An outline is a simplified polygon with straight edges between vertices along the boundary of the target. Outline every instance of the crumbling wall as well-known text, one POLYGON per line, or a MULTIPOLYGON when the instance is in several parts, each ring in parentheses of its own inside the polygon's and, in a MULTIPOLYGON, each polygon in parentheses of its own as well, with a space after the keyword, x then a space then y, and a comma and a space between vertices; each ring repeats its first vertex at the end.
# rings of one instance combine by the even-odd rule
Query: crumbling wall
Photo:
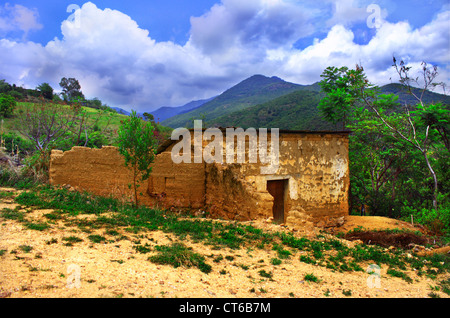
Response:
MULTIPOLYGON (((51 154, 50 171, 50 183, 53 185, 69 185, 74 188, 82 191, 86 191, 103 196, 111 196, 126 201, 133 201, 133 192, 128 186, 133 180, 131 171, 125 166, 123 158, 116 147, 104 147, 101 149, 93 149, 81 147, 74 147, 69 151, 63 152, 54 149, 51 154)), ((139 198, 142 203, 148 202, 144 196, 139 198)))
POLYGON ((184 163, 176 164, 172 161, 171 154, 171 147, 165 151, 159 154, 152 165, 152 172, 149 179, 147 195, 148 194, 152 203, 166 209, 172 208, 187 208, 200 209, 204 207, 205 203, 205 163, 184 163))
POLYGON ((267 213, 264 213, 264 202, 266 202, 266 210, 271 209, 273 198, 264 191, 260 192, 256 191, 244 176, 241 175, 241 165, 237 164, 229 165, 225 165, 215 163, 206 165, 206 199, 205 203, 207 211, 211 217, 231 220, 244 221, 255 219, 259 219, 267 217, 267 213))
MULTIPOLYGON (((284 220, 286 224, 293 227, 316 226, 326 227, 336 225, 342 217, 348 214, 349 165, 348 158, 348 133, 313 133, 285 132, 280 134, 279 153, 279 168, 267 175, 261 172, 263 165, 259 159, 256 163, 248 161, 248 141, 246 161, 242 163, 194 163, 194 144, 191 145, 192 157, 191 163, 175 164, 171 157, 175 142, 168 142, 166 147, 156 156, 150 179, 141 186, 140 190, 143 194, 140 198, 140 203, 163 208, 183 208, 206 209, 212 217, 235 220, 265 219, 272 216, 273 198, 266 189, 269 180, 285 180, 284 220)), ((68 185, 100 195, 112 196, 129 201, 134 197, 128 186, 133 178, 130 171, 126 166, 116 147, 105 147, 99 150, 80 147, 75 147, 69 152, 53 151, 51 156, 50 177, 51 184, 68 185)), ((226 136, 224 135, 223 151, 226 155, 226 136)), ((203 141, 202 150, 209 143, 203 141)))
MULTIPOLYGON (((316 226, 326 227, 336 225, 344 215, 348 214, 349 169, 348 164, 348 135, 331 133, 281 133, 280 138, 280 148, 279 167, 277 171, 269 175, 261 174, 262 162, 239 164, 233 170, 233 178, 246 187, 242 200, 224 197, 222 208, 251 219, 260 218, 268 218, 272 216, 273 197, 267 192, 267 182, 271 180, 286 180, 285 207, 285 223, 293 227, 316 226), (243 209, 235 208, 233 203, 243 201, 243 209)), ((215 185, 208 183, 207 192, 215 185)), ((214 197, 221 197, 216 191, 214 197)))

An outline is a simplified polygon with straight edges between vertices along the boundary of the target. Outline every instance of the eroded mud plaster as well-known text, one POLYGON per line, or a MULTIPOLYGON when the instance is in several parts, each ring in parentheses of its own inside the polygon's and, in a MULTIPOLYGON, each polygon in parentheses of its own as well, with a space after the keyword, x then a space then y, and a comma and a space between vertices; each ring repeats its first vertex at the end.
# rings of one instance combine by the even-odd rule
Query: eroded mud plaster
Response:
MULTIPOLYGON (((240 163, 193 163, 174 164, 170 154, 176 142, 168 141, 161 146, 154 163, 151 178, 140 187, 143 191, 140 202, 147 205, 169 208, 202 209, 212 217, 234 220, 247 220, 273 217, 272 209, 274 200, 266 188, 269 180, 284 180, 284 223, 295 228, 309 225, 325 227, 336 225, 342 217, 348 214, 349 165, 348 158, 348 133, 326 132, 303 132, 281 131, 279 135, 279 168, 271 174, 261 174, 262 162, 251 163, 247 161, 240 163)), ((132 193, 128 187, 131 181, 131 175, 116 147, 105 147, 101 149, 75 147, 68 152, 53 151, 51 157, 50 180, 53 185, 69 185, 77 189, 89 191, 101 195, 112 196, 125 200, 132 200, 132 193)), ((203 149, 208 146, 209 141, 203 141, 203 149)), ((226 146, 222 149, 226 154, 226 146)))

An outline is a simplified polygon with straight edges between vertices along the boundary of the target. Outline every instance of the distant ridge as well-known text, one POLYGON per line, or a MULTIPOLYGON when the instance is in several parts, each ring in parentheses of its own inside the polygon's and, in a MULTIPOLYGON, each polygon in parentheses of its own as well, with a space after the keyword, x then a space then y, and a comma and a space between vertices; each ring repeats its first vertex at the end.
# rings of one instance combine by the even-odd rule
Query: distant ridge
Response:
POLYGON ((212 98, 194 101, 192 101, 182 106, 168 107, 162 107, 154 111, 150 112, 154 117, 155 121, 159 121, 160 122, 175 116, 179 114, 183 114, 195 109, 199 107, 213 99, 215 97, 212 97, 212 98))

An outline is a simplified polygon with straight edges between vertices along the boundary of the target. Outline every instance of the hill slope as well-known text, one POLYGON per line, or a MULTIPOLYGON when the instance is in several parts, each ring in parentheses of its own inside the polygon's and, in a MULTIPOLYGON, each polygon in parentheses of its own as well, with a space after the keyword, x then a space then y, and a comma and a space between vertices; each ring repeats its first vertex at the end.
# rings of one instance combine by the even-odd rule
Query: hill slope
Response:
POLYGON ((198 108, 186 113, 178 115, 167 120, 161 122, 162 125, 174 128, 183 127, 192 127, 192 119, 202 119, 208 122, 216 118, 256 105, 261 104, 292 92, 303 88, 304 86, 283 81, 282 79, 275 77, 270 78, 260 75, 254 75, 226 91, 214 99, 198 108))
POLYGON ((246 128, 252 127, 257 128, 276 128, 292 130, 333 130, 336 126, 323 119, 317 107, 322 96, 316 92, 300 90, 272 100, 271 101, 220 117, 209 122, 207 125, 225 127, 230 126, 246 128))
MULTIPOLYGON (((323 119, 317 107, 320 101, 323 96, 320 92, 320 87, 316 84, 311 86, 302 88, 302 89, 258 105, 247 108, 243 110, 231 113, 208 121, 208 126, 223 127, 232 126, 246 128, 252 127, 257 128, 276 128, 294 130, 337 130, 336 125, 331 124, 323 119)), ((386 94, 392 93, 398 95, 400 105, 408 104, 413 105, 417 103, 416 99, 406 91, 405 87, 399 84, 390 84, 380 87, 381 93, 386 94)), ((425 104, 441 102, 448 104, 450 103, 450 96, 448 96, 427 91, 423 96, 423 100, 425 104)), ((420 95, 420 90, 416 89, 413 91, 416 95, 420 95)))

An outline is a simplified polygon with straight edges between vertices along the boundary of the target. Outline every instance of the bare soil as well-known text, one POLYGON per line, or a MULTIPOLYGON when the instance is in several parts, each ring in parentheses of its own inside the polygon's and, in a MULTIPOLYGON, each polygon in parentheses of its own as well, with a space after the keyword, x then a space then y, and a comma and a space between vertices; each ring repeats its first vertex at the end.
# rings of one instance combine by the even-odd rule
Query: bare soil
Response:
MULTIPOLYGON (((448 273, 434 280, 423 275, 419 276, 413 271, 408 272, 414 283, 409 283, 400 278, 387 275, 387 267, 381 266, 380 287, 370 287, 368 283, 370 276, 368 272, 340 272, 299 261, 300 251, 278 265, 273 265, 270 260, 278 256, 274 250, 251 248, 233 250, 225 248, 218 250, 210 246, 188 240, 182 241, 196 252, 207 256, 207 262, 212 265, 212 272, 206 275, 197 268, 174 267, 154 264, 148 260, 149 255, 136 252, 134 241, 139 240, 142 245, 152 246, 169 244, 178 240, 174 235, 158 231, 133 234, 117 228, 118 233, 128 238, 119 240, 106 232, 106 228, 100 228, 88 233, 79 227, 60 220, 53 221, 48 229, 41 231, 28 229, 19 221, 0 218, 0 273, 0 298, 112 298, 116 297, 137 298, 289 298, 320 298, 324 297, 339 298, 428 298, 431 291, 443 298, 448 298, 447 293, 431 290, 439 281, 450 278, 448 273), (94 243, 87 238, 94 233, 108 238, 106 242, 94 243), (82 241, 69 244, 63 239, 72 236, 79 237, 82 241), (312 274, 318 278, 318 282, 305 280, 305 274, 312 274), (261 277, 260 270, 271 273, 272 278, 261 277)), ((384 218, 349 216, 343 226, 335 231, 345 233, 357 227, 368 229, 412 229, 410 224, 384 218)), ((288 228, 263 221, 253 221, 252 225, 270 231, 293 231, 288 228)), ((48 210, 28 210, 26 216, 34 221, 47 220, 44 215, 53 212, 48 210)), ((7 208, 14 209, 16 205, 12 199, 1 199, 0 210, 7 208)), ((295 234, 312 237, 320 232, 316 229, 306 229, 295 234)), ((341 240, 350 246, 355 243, 348 240, 341 240)), ((91 218, 85 215, 76 218, 91 218)))

